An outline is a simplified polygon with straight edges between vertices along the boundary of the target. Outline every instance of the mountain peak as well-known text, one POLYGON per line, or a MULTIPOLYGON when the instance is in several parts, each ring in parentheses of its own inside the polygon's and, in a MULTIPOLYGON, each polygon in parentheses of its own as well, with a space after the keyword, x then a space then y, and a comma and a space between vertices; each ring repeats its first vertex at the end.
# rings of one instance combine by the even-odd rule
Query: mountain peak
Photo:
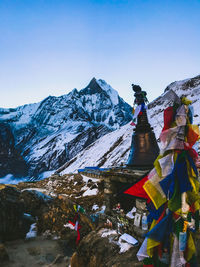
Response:
POLYGON ((71 92, 71 94, 76 95, 78 94, 78 92, 77 88, 74 88, 71 92))
POLYGON ((89 84, 88 84, 86 88, 83 89, 87 89, 85 90, 89 89, 93 92, 98 92, 102 90, 102 89, 97 82, 96 78, 94 77, 93 77, 89 84))
POLYGON ((119 96, 117 91, 115 90, 108 84, 103 80, 102 79, 96 80, 95 76, 90 82, 87 87, 81 90, 82 93, 88 92, 86 93, 90 93, 88 94, 102 93, 102 90, 108 96, 113 104, 114 105, 118 105, 119 103, 119 96))

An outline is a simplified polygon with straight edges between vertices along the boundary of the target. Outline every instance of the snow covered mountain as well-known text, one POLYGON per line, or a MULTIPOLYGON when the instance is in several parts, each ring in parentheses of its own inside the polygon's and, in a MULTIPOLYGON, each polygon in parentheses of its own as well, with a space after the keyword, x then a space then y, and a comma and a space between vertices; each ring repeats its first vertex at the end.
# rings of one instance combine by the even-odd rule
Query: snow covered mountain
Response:
MULTIPOLYGON (((66 162, 70 160, 89 145, 104 135, 128 123, 131 119, 131 112, 132 108, 123 100, 113 88, 104 81, 93 78, 87 87, 79 91, 75 89, 68 94, 58 97, 50 96, 38 103, 21 106, 14 109, 0 109, 0 122, 9 127, 11 134, 14 138, 13 149, 17 150, 20 158, 24 158, 24 164, 28 166, 28 176, 36 176, 42 172, 56 169, 66 162)), ((16 170, 17 166, 8 169, 8 173, 20 173, 16 170)), ((7 154, 5 150, 4 156, 7 154)))
MULTIPOLYGON (((129 154, 133 129, 129 122, 131 119, 131 112, 132 108, 119 97, 117 92, 113 89, 104 81, 93 78, 87 87, 79 91, 75 89, 68 94, 58 97, 50 96, 38 103, 21 106, 15 109, 0 109, 0 145, 1 149, 0 162, 0 177, 10 172, 15 175, 26 174, 30 176, 37 176, 42 172, 54 170, 62 174, 76 171, 87 166, 93 166, 106 167, 124 165, 127 161, 129 154), (5 140, 5 131, 7 137, 5 140)), ((200 124, 200 76, 171 83, 165 90, 163 94, 148 105, 148 112, 149 121, 153 127, 157 138, 158 138, 163 126, 163 110, 171 103, 171 88, 178 96, 185 95, 193 101, 194 111, 194 124, 200 124)))
MULTIPOLYGON (((105 135, 83 150, 73 158, 56 171, 57 173, 64 174, 77 171, 79 169, 89 166, 98 166, 103 168, 116 166, 125 165, 128 159, 131 143, 131 139, 133 131, 133 127, 129 123, 119 129, 105 135)), ((157 139, 158 139, 160 134, 163 127, 163 110, 167 107, 172 103, 172 89, 179 96, 184 95, 193 101, 194 113, 194 124, 200 124, 200 75, 191 79, 189 79, 172 83, 166 88, 163 94, 149 104, 147 112, 150 124, 154 129, 157 139)))

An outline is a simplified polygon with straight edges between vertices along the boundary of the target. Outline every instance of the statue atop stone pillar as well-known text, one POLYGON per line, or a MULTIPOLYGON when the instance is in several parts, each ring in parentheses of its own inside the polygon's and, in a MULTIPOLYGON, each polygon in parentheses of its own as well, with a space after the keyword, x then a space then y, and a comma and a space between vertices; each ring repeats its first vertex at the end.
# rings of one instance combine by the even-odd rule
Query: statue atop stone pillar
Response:
POLYGON ((133 133, 132 138, 131 148, 127 164, 127 167, 137 169, 147 170, 152 168, 153 164, 159 153, 159 149, 153 129, 149 123, 147 116, 145 103, 149 102, 148 101, 146 95, 147 95, 146 91, 142 91, 141 86, 132 84, 132 88, 135 93, 135 100, 134 102, 137 106, 136 110, 138 114, 136 126, 133 133))

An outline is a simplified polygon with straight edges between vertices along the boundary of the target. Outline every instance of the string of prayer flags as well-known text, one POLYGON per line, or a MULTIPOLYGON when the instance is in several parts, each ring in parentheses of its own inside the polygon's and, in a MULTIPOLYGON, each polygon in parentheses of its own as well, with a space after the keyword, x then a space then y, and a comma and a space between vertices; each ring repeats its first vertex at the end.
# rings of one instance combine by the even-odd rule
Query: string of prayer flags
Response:
POLYGON ((142 260, 145 266, 168 266, 172 267, 181 266, 197 266, 195 245, 193 236, 199 228, 199 217, 200 201, 199 192, 200 184, 198 180, 198 172, 195 164, 198 160, 198 155, 193 148, 193 146, 200 136, 199 127, 196 125, 192 125, 194 112, 191 106, 191 101, 184 97, 179 99, 174 93, 171 93, 174 101, 171 106, 167 107, 164 112, 164 126, 160 136, 162 148, 160 154, 154 163, 154 169, 143 179, 132 187, 125 191, 137 196, 144 196, 148 201, 147 208, 149 212, 148 219, 151 223, 150 231, 146 234, 145 239, 137 254, 138 260, 142 260))

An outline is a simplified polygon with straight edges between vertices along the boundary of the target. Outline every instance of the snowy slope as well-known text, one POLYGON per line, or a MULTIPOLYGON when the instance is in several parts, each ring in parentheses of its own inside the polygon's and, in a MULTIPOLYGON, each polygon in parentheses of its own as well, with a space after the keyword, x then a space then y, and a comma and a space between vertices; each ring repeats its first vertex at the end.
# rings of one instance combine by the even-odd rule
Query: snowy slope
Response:
POLYGON ((133 132, 133 128, 129 123, 118 130, 116 130, 102 137, 86 148, 77 155, 77 156, 57 170, 57 173, 66 174, 71 172, 75 172, 79 169, 83 168, 87 166, 92 166, 107 167, 124 165, 127 161, 130 149, 131 143, 131 137, 133 132))

